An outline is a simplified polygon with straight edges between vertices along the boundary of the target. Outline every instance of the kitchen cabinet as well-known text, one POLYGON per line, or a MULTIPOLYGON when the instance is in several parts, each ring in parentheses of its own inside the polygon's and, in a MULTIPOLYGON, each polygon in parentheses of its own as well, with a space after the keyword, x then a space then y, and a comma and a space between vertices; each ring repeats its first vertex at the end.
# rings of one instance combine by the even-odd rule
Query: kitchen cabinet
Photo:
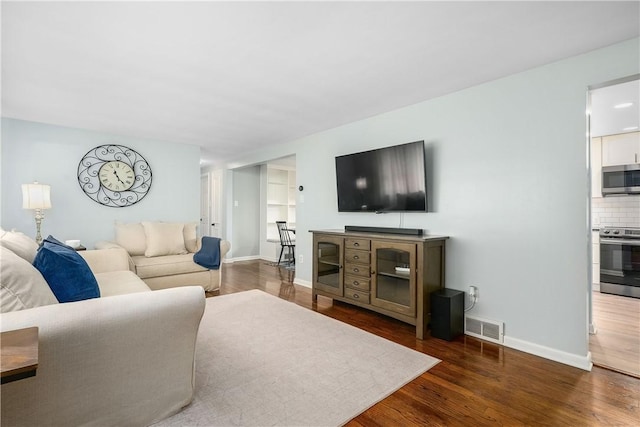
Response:
POLYGON ((313 265, 312 288, 313 302, 320 295, 378 312, 416 326, 416 336, 422 340, 430 320, 430 293, 444 287, 445 270, 445 246, 446 236, 417 236, 354 232, 347 232, 340 230, 313 231, 313 265))
POLYGON ((592 283, 599 286, 600 280, 600 252, 599 231, 592 231, 592 283))
POLYGON ((601 138, 602 144, 602 166, 609 166, 633 164, 640 163, 640 132, 632 132, 623 134, 604 136, 601 138))
POLYGON ((602 187, 601 189, 602 181, 602 137, 595 137, 591 139, 591 154, 590 158, 591 164, 591 197, 602 197, 602 187))

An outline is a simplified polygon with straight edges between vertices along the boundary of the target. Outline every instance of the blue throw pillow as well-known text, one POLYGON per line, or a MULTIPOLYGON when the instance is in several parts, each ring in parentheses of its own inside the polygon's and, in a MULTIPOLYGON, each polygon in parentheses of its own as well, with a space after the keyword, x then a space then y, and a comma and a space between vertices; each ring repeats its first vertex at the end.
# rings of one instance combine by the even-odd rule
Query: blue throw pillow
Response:
POLYGON ((43 243, 35 257, 33 264, 43 276, 54 294, 60 303, 76 301, 100 297, 100 291, 95 277, 84 259, 72 248, 49 236, 43 243))

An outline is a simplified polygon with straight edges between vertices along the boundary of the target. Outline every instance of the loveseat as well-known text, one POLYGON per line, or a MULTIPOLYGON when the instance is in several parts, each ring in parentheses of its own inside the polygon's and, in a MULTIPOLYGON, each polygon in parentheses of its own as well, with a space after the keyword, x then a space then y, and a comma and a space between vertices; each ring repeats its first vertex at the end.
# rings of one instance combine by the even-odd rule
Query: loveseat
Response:
POLYGON ((199 250, 201 243, 197 238, 195 223, 146 222, 136 223, 125 223, 115 222, 115 241, 103 241, 96 243, 96 249, 120 248, 125 249, 129 256, 129 268, 139 276, 151 289, 155 290, 178 286, 197 285, 201 286, 207 291, 214 291, 220 288, 222 277, 222 260, 230 248, 230 243, 224 240, 220 241, 220 269, 208 269, 200 266, 193 261, 193 254, 199 250))
POLYGON ((152 292, 146 284, 129 269, 129 255, 122 249, 91 250, 79 253, 95 275, 101 297, 74 302, 59 303, 42 274, 32 264, 38 245, 20 233, 0 231, 0 300, 1 304, 0 327, 1 332, 36 326, 39 330, 38 368, 35 376, 2 385, 1 425, 5 426, 148 425, 176 413, 192 400, 194 391, 194 369, 196 336, 205 305, 205 297, 201 286, 183 287, 152 292))

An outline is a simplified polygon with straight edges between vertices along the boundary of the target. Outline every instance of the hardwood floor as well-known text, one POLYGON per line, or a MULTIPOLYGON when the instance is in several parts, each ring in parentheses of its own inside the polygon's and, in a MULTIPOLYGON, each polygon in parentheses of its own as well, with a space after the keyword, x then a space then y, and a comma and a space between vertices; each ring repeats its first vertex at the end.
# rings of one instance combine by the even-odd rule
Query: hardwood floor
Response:
POLYGON ((591 426, 640 425, 640 379, 597 367, 588 372, 490 343, 464 336, 450 342, 428 337, 422 341, 415 338, 414 327, 375 313, 319 296, 317 304, 312 302, 310 289, 292 284, 295 272, 271 266, 262 260, 225 264, 220 294, 226 294, 252 289, 259 289, 442 360, 442 362, 349 422, 347 426, 413 426, 436 425, 448 426, 543 425, 591 426))
POLYGON ((599 366, 605 367, 635 376, 640 378, 640 299, 607 294, 593 291, 593 317, 597 333, 590 336, 590 350, 592 354, 593 363, 599 366))

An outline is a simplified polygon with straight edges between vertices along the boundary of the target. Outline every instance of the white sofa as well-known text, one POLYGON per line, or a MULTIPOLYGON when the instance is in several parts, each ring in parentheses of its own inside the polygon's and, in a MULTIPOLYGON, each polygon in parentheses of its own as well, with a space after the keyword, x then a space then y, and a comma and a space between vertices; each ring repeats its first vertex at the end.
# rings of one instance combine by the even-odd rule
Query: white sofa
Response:
POLYGON ((153 290, 163 289, 171 287, 195 285, 201 286, 207 291, 214 291, 220 288, 222 277, 222 260, 230 248, 230 242, 224 240, 220 241, 220 268, 216 270, 207 269, 193 262, 193 254, 200 249, 200 241, 197 240, 195 223, 177 223, 157 222, 123 223, 115 222, 115 241, 104 241, 96 243, 96 249, 117 248, 124 248, 129 255, 129 268, 134 272, 153 290))
MULTIPOLYGON (((200 286, 183 287, 151 292, 144 282, 128 269, 128 254, 123 250, 111 249, 80 252, 97 279, 101 297, 77 302, 59 303, 36 268, 30 263, 31 249, 17 248, 5 239, 0 239, 0 253, 2 313, 0 317, 0 331, 6 331, 35 326, 39 328, 39 362, 36 376, 2 385, 1 426, 58 426, 89 425, 110 426, 133 425, 142 426, 151 424, 179 411, 192 400, 194 392, 194 371, 196 336, 205 305, 204 292, 200 286)), ((8 233, 0 230, 3 238, 8 233)))

